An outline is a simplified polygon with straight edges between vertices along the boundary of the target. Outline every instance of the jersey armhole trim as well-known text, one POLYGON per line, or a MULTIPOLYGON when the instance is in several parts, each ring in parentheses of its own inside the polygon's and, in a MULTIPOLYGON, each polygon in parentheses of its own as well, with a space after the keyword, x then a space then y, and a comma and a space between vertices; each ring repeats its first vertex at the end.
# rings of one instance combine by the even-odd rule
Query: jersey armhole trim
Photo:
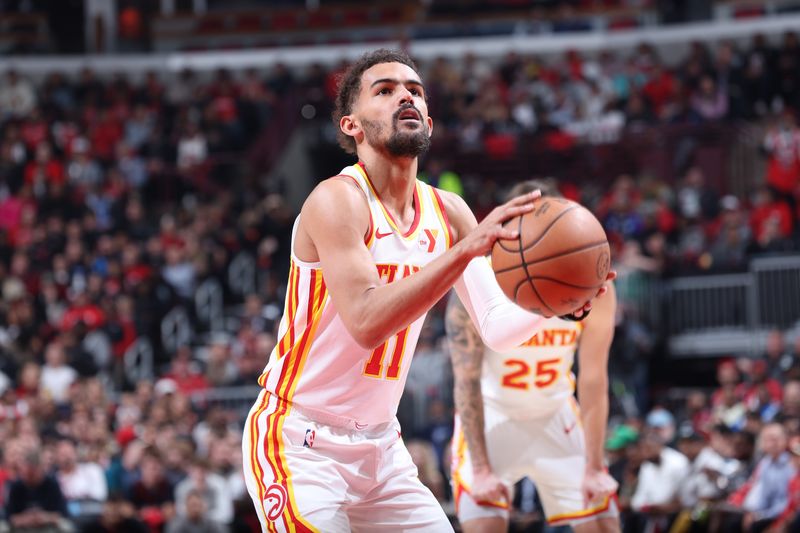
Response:
POLYGON ((369 248, 375 240, 374 233, 374 223, 371 209, 369 207, 369 200, 365 191, 356 178, 347 174, 338 174, 330 179, 348 178, 347 179, 351 180, 356 187, 364 196, 368 203, 369 225, 368 230, 364 238, 365 245, 369 248))
POLYGON ((438 192, 434 187, 430 186, 430 189, 434 197, 434 206, 441 223, 445 232, 447 249, 451 248, 454 242, 454 236, 445 207, 438 192))

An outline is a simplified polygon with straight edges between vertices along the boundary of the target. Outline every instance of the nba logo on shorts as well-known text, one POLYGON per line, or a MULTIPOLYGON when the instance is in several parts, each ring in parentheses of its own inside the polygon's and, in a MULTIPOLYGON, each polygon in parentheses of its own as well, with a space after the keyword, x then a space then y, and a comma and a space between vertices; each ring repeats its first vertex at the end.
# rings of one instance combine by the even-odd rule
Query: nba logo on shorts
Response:
POLYGON ((304 441, 303 446, 307 448, 312 448, 314 443, 315 435, 315 430, 309 429, 307 429, 306 432, 304 441))
POLYGON ((264 504, 264 508, 268 520, 272 522, 276 521, 282 514, 286 505, 288 497, 286 489, 281 485, 274 483, 267 488, 263 502, 264 504))

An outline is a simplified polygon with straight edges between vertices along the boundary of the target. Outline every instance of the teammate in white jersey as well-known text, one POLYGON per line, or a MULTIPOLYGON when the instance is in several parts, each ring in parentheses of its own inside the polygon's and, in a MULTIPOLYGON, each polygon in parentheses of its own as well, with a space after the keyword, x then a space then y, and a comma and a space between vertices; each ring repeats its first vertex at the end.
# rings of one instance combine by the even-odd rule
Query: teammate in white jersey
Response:
POLYGON ((264 388, 247 418, 242 441, 246 483, 264 531, 450 531, 450 524, 432 494, 422 485, 402 440, 395 415, 425 313, 454 285, 488 344, 502 350, 523 342, 545 319, 523 311, 504 298, 484 257, 498 238, 514 239, 518 233, 502 227, 504 220, 531 210, 538 193, 525 194, 494 210, 479 226, 462 199, 417 181, 417 156, 428 148, 433 124, 428 116, 424 88, 412 61, 404 53, 380 50, 361 57, 341 79, 335 114, 342 146, 360 161, 318 185, 305 202, 293 229, 289 288, 277 345, 259 381, 264 388))
MULTIPOLYGON (((464 533, 492 533, 507 530, 513 485, 526 475, 534 481, 549 523, 553 525, 570 524, 576 532, 620 531, 618 513, 613 497, 617 484, 605 471, 603 461, 603 442, 608 413, 607 359, 614 329, 616 304, 613 287, 609 282, 610 293, 596 302, 592 314, 580 323, 552 317, 524 343, 500 354, 485 346, 462 304, 455 298, 450 298, 446 316, 446 325, 455 379, 456 426, 452 450, 452 479, 457 513, 464 533), (575 382, 572 367, 576 350, 579 355, 578 394, 582 407, 580 411, 574 398, 575 382)), ((515 188, 512 193, 540 188, 546 196, 558 193, 550 182, 527 182, 515 188)))

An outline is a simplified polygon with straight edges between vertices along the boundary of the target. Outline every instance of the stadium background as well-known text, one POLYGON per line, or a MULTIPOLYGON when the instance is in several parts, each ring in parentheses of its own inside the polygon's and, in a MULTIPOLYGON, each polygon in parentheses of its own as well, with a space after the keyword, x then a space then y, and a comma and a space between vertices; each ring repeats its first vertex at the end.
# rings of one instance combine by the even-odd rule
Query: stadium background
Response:
MULTIPOLYGON (((350 162, 336 145, 330 115, 337 74, 363 50, 384 45, 407 48, 420 64, 436 125, 432 150, 421 164, 423 179, 464 196, 480 218, 520 179, 553 176, 564 194, 593 208, 611 239, 621 304, 610 365, 612 406, 608 446, 628 532, 662 520, 661 514, 630 508, 641 461, 636 435, 654 427, 681 450, 696 439, 726 451, 736 467, 711 500, 722 502, 745 480, 761 456, 753 444, 764 423, 779 421, 791 436, 800 433, 800 227, 800 131, 796 125, 800 99, 800 1, 510 0, 342 1, 78 1, 0 1, 0 393, 0 516, 14 514, 9 495, 17 477, 39 471, 53 475, 66 499, 61 528, 92 531, 191 531, 186 512, 238 532, 256 527, 240 474, 240 428, 275 338, 287 272, 289 229, 303 199, 314 184, 350 162)), ((422 478, 451 513, 447 446, 452 430, 452 381, 439 306, 431 313, 414 360, 399 415, 422 478)), ((514 513, 516 529, 535 531, 542 527, 531 485, 520 485, 514 513)), ((712 513, 689 499, 681 502, 704 530, 712 513)))

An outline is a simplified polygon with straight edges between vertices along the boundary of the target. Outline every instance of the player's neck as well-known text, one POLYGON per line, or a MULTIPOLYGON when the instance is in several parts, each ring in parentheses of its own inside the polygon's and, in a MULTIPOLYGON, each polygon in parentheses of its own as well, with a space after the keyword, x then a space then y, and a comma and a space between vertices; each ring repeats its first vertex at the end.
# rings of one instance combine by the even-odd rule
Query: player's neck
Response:
POLYGON ((390 159, 376 153, 360 154, 360 160, 364 167, 383 204, 400 214, 404 213, 412 204, 418 165, 418 158, 394 158, 390 159))

